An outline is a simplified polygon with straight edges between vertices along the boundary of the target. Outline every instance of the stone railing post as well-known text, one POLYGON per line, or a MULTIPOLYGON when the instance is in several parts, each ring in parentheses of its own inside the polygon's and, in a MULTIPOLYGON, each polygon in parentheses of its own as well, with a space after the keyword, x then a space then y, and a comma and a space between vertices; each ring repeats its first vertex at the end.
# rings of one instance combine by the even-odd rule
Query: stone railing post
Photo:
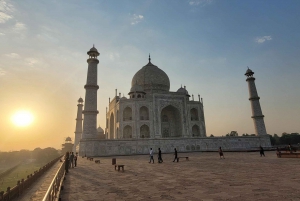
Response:
POLYGON ((3 200, 4 191, 2 191, 1 190, 0 195, 1 200, 3 200))
POLYGON ((11 195, 10 194, 10 187, 7 187, 7 192, 6 190, 8 200, 10 200, 11 195))
POLYGON ((17 191, 18 197, 19 197, 21 193, 20 184, 20 180, 18 180, 17 183, 17 191))

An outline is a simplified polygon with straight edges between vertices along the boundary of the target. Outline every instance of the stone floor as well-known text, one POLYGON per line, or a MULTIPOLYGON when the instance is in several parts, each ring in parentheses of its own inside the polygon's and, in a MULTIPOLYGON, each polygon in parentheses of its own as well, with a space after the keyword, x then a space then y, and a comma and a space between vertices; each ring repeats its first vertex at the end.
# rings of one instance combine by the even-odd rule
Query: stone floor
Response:
POLYGON ((233 153, 225 152, 226 159, 219 159, 218 153, 179 153, 179 156, 190 156, 190 161, 181 160, 179 163, 172 163, 173 155, 169 154, 163 155, 164 162, 160 165, 156 160, 154 164, 148 164, 149 157, 145 155, 131 156, 117 156, 117 164, 125 164, 125 172, 117 172, 111 164, 111 157, 99 157, 101 163, 97 164, 84 158, 79 158, 78 163, 78 167, 71 169, 64 183, 64 189, 61 195, 62 201, 79 201, 120 200, 190 200, 194 201, 223 200, 249 201, 258 200, 270 200, 274 201, 291 200, 300 200, 300 160, 296 158, 276 158, 276 152, 266 152, 266 157, 260 157, 258 152, 244 153, 233 153))

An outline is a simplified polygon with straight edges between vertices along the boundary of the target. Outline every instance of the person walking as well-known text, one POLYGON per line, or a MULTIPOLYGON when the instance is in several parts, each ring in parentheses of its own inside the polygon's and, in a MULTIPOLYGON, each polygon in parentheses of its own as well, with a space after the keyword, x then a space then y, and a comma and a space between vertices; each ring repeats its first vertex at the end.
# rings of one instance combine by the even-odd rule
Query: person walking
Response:
POLYGON ((65 167, 66 175, 68 173, 69 165, 69 152, 66 152, 65 156, 64 160, 65 158, 65 167))
POLYGON ((174 152, 175 150, 174 154, 174 158, 173 162, 175 162, 176 159, 178 163, 178 154, 176 148, 174 148, 174 152))
POLYGON ((159 148, 158 147, 159 152, 158 153, 158 163, 162 163, 163 162, 162 157, 161 149, 159 148))
POLYGON ((149 163, 151 163, 151 159, 152 160, 154 164, 153 151, 151 147, 150 149, 150 159, 149 163))
POLYGON ((265 158, 264 150, 262 146, 260 146, 260 154, 261 158, 263 155, 265 158))
POLYGON ((70 165, 69 166, 70 168, 74 168, 74 163, 73 162, 74 156, 73 151, 70 156, 70 165))
POLYGON ((77 167, 77 160, 78 154, 76 152, 76 155, 74 157, 74 166, 77 167))
POLYGON ((225 159, 222 148, 220 147, 219 146, 219 152, 220 158, 221 160, 223 155, 223 159, 225 159))

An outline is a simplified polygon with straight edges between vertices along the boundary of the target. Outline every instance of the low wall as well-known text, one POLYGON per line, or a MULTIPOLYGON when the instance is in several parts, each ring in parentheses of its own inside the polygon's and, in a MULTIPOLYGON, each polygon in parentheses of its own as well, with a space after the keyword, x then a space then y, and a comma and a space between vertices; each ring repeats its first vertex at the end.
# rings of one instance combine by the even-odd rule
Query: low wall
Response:
POLYGON ((151 147, 156 153, 159 147, 163 153, 169 153, 173 152, 175 147, 179 152, 207 151, 217 151, 220 146, 225 151, 234 151, 251 150, 258 149, 259 146, 266 147, 271 147, 269 136, 258 137, 258 136, 245 136, 241 137, 223 137, 189 138, 175 138, 153 139, 125 139, 111 140, 89 139, 81 139, 79 147, 79 156, 104 156, 125 155, 148 154, 151 147))

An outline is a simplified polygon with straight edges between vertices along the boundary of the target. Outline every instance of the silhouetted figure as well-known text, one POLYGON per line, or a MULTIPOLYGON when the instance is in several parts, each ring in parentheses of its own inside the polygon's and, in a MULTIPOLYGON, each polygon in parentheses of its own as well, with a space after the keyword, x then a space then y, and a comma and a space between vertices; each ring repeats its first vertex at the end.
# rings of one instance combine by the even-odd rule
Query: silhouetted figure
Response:
POLYGON ((153 151, 151 147, 150 149, 150 159, 149 163, 151 163, 151 159, 152 160, 154 164, 153 151))
POLYGON ((281 152, 279 148, 277 146, 276 151, 276 153, 278 157, 281 157, 281 152))
POLYGON ((261 158, 263 155, 265 158, 264 150, 262 146, 260 146, 260 154, 261 158))
POLYGON ((161 149, 159 148, 158 147, 159 152, 158 153, 158 163, 162 163, 163 162, 162 157, 161 149))
POLYGON ((173 162, 175 162, 176 159, 178 163, 178 154, 176 148, 174 148, 174 158, 173 162))
POLYGON ((69 167, 72 168, 70 167, 74 168, 74 162, 73 164, 74 155, 72 151, 70 157, 70 162, 69 167))
POLYGON ((288 150, 291 154, 292 152, 292 147, 290 143, 288 146, 288 150))
POLYGON ((221 160, 222 158, 223 156, 223 159, 225 159, 222 148, 220 146, 219 148, 219 152, 218 150, 220 157, 221 160))
POLYGON ((77 156, 78 158, 77 153, 74 157, 74 166, 77 167, 77 156))
POLYGON ((65 159, 65 169, 66 173, 68 173, 69 165, 69 152, 66 152, 65 159))

